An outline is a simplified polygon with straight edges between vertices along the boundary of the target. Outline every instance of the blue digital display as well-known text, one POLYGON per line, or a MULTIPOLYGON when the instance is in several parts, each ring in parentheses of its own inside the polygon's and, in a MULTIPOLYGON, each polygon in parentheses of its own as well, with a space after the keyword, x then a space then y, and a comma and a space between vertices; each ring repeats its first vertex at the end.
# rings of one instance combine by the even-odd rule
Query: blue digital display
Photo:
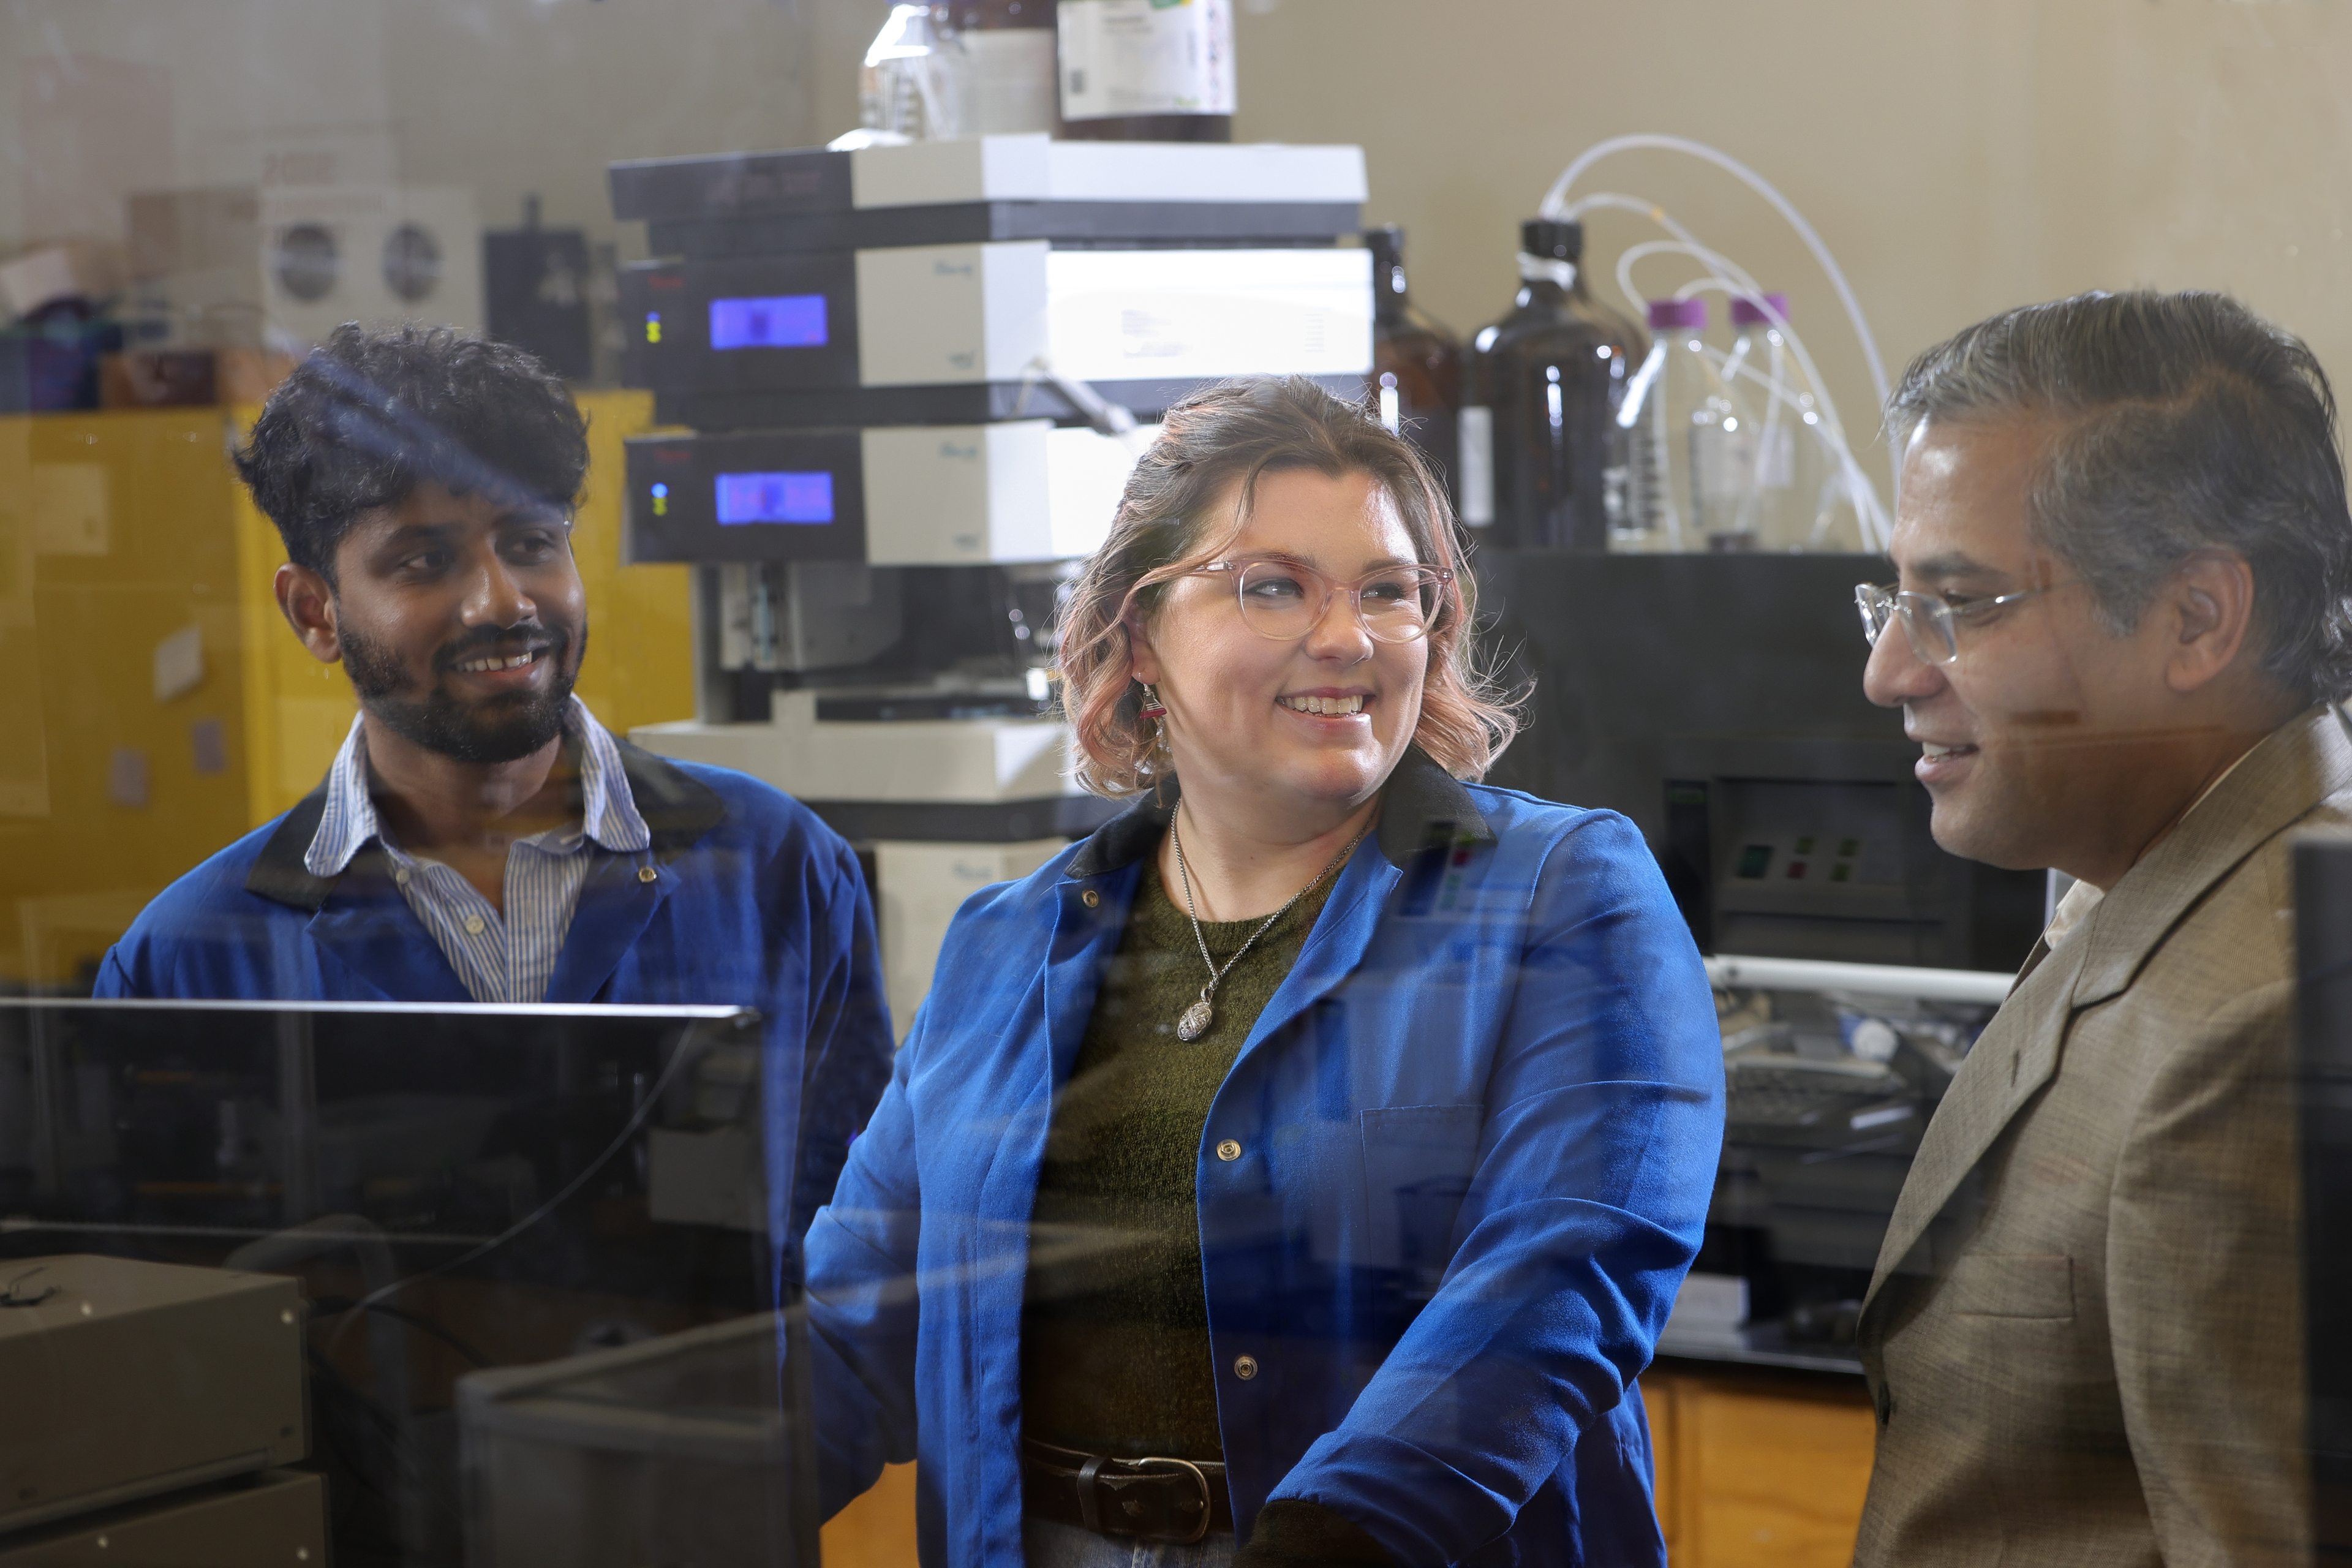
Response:
POLYGON ((713 299, 709 304, 709 343, 712 350, 724 351, 750 348, 798 348, 824 346, 828 342, 826 298, 821 294, 713 299))
POLYGON ((824 524, 835 521, 833 475, 829 471, 722 473, 716 477, 716 518, 720 525, 776 524, 824 524))

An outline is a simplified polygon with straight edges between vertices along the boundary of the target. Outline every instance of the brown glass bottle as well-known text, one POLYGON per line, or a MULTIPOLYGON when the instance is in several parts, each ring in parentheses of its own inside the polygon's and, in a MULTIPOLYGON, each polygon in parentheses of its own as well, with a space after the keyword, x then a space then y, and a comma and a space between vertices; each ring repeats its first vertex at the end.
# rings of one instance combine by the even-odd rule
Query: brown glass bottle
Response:
POLYGON ((1612 511, 1623 507, 1625 445, 1614 421, 1627 381, 1647 351, 1647 336, 1633 323, 1593 300, 1579 269, 1584 238, 1580 224, 1567 220, 1534 219, 1523 225, 1519 262, 1522 283, 1510 311, 1474 337, 1465 369, 1458 487, 1465 525, 1492 529, 1494 542, 1506 546, 1606 552, 1612 511))
POLYGON ((1372 259, 1375 310, 1373 383, 1383 421, 1408 436, 1428 458, 1451 493, 1456 460, 1463 381, 1463 352, 1459 339, 1447 328, 1410 301, 1403 258, 1404 234, 1401 226, 1391 225, 1368 230, 1363 237, 1372 259))
POLYGON ((1231 142, 1234 53, 1233 0, 1182 0, 1174 5, 1141 0, 1055 0, 1059 31, 1062 121, 1056 134, 1067 139, 1180 142, 1231 142), (1123 37, 1142 47, 1108 50, 1097 27, 1101 17, 1122 12, 1123 37), (1121 110, 1119 103, 1152 105, 1121 110))

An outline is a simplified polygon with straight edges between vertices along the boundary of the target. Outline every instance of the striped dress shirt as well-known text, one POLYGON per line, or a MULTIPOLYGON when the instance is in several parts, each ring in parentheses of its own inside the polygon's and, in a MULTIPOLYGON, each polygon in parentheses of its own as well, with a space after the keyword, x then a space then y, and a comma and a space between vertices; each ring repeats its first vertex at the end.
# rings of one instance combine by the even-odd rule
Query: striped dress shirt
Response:
POLYGON ((650 865, 650 831, 635 805, 614 738, 574 696, 565 720, 564 733, 579 766, 583 819, 517 840, 509 847, 503 876, 504 915, 456 868, 403 850, 392 838, 372 803, 363 725, 356 720, 328 775, 324 812, 304 859, 312 875, 333 878, 371 839, 382 844, 404 901, 450 963, 469 994, 480 1003, 536 1003, 545 995, 595 852, 631 855, 650 865))

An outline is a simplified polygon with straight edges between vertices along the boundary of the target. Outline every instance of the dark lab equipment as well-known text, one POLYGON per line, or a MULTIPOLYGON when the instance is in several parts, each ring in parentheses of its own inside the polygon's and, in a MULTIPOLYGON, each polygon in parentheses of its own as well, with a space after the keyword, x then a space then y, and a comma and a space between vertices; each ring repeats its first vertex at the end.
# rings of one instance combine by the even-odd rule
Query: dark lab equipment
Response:
POLYGON ((1519 261, 1522 281, 1510 311, 1474 337, 1466 370, 1461 461, 1464 521, 1473 527, 1491 527, 1496 544, 1601 552, 1608 548, 1612 502, 1622 508, 1624 444, 1614 420, 1627 381, 1648 350, 1642 329, 1593 300, 1580 267, 1584 237, 1580 223, 1533 218, 1523 225, 1519 261))
POLYGON ((466 1562, 470 1568, 635 1568, 648 1563, 817 1568, 820 1558, 814 1465, 809 1462, 811 1387, 792 1374, 807 1369, 805 1318, 795 1311, 780 1330, 772 1316, 756 1315, 542 1363, 473 1373, 458 1384, 469 1496, 466 1562))
POLYGON ((1452 331, 1410 301, 1404 261, 1404 234, 1402 226, 1390 225, 1365 231, 1364 241, 1372 257, 1375 313, 1373 387, 1382 416, 1411 439, 1433 463, 1441 483, 1452 488, 1456 459, 1464 370, 1462 344, 1452 331))
POLYGON ((819 561, 863 563, 867 555, 863 465, 858 431, 835 428, 629 437, 625 445, 631 560, 709 562, 819 561))
POLYGON ((615 218, 645 222, 651 254, 711 259, 929 244, 1036 240, 1112 246, 1201 243, 1326 246, 1360 226, 1360 202, 1328 199, 1328 191, 1282 201, 1236 199, 1171 202, 1137 193, 1134 199, 1041 199, 990 192, 987 180, 965 181, 933 203, 858 206, 850 174, 852 153, 817 148, 615 163, 609 167, 609 187, 615 218))
POLYGON ((1501 759, 1491 779, 1559 802, 1622 810, 1643 830, 1704 952, 1980 970, 2014 970, 2038 936, 2043 913, 2043 874, 2001 870, 1945 854, 1929 834, 1929 798, 1911 774, 1919 750, 1904 737, 1899 712, 1872 706, 1860 689, 1865 649, 1851 604, 1853 584, 1885 574, 1878 557, 1810 554, 1596 556, 1487 549, 1477 559, 1490 646, 1510 679, 1534 682, 1527 731, 1501 759))
POLYGON ((1742 1353, 1850 1357, 1854 1317, 1919 1142, 1956 1069, 1993 1011, 1989 1005, 1781 991, 1731 990, 1727 996, 1725 1146, 1698 1268, 1747 1279, 1750 1325, 1740 1331, 1742 1353))
MULTIPOLYGON (((306 1467, 326 1477, 336 1559, 341 1564, 459 1564, 467 1516, 507 1504, 480 1485, 522 1485, 512 1469, 468 1481, 459 1468, 457 1382, 468 1372, 558 1361, 796 1308, 795 1261, 770 1244, 757 1016, 740 1009, 43 1002, 5 999, 0 1014, 0 1260, 80 1253, 299 1275, 307 1304, 311 1456, 306 1467)), ((633 1479, 633 1496, 656 1500, 689 1480, 675 1456, 633 1479)), ((781 1566, 803 1561, 795 1531, 744 1561, 781 1566)), ((657 1429, 684 1407, 642 1399, 637 1424, 657 1429)))
POLYGON ((519 229, 487 232, 484 236, 484 280, 488 336, 527 350, 560 377, 577 382, 592 377, 593 355, 589 299, 590 260, 586 235, 582 229, 541 227, 539 197, 525 199, 523 226, 519 229))
POLYGON ((2297 1071, 2301 1134, 2303 1254, 2315 1561, 2325 1563, 2352 1563, 2352 1341, 2341 1331, 2347 1302, 2352 1302, 2352 838, 2314 836, 2297 846, 2294 854, 2298 1013, 2297 1071))

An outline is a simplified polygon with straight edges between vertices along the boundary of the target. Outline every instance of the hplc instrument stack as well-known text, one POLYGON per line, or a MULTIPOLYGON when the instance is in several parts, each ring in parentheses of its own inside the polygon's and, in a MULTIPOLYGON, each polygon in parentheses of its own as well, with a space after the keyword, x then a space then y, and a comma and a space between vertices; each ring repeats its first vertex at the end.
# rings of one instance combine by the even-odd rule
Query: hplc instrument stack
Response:
POLYGON ((1067 740, 1046 676, 1056 589, 1104 537, 1127 476, 1161 412, 1191 392, 1235 374, 1300 374, 1359 396, 1373 363, 1370 255, 1353 244, 1367 188, 1360 148, 1072 142, 1016 134, 846 151, 815 150, 625 163, 610 171, 615 216, 646 222, 653 259, 623 274, 627 380, 653 391, 661 431, 628 442, 630 558, 698 564, 698 718, 635 733, 650 750, 744 769, 806 802, 871 857, 894 1016, 903 1031, 924 991, 945 922, 969 891, 1029 869, 1108 814, 1069 784, 1067 740))

